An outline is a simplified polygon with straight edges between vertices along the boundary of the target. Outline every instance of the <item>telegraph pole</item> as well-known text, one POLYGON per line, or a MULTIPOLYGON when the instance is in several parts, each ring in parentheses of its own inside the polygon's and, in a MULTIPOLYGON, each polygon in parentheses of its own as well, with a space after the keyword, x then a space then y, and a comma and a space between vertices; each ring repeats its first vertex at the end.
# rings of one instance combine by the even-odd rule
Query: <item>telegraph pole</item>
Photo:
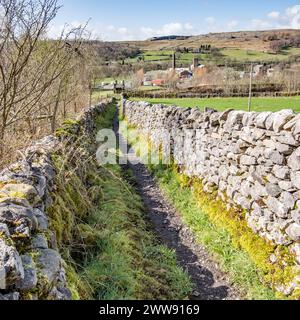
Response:
POLYGON ((249 92, 248 107, 248 112, 251 112, 252 102, 252 87, 253 71, 253 63, 251 63, 250 74, 250 79, 249 92))
POLYGON ((175 71, 176 67, 176 53, 175 51, 172 57, 172 67, 175 71))

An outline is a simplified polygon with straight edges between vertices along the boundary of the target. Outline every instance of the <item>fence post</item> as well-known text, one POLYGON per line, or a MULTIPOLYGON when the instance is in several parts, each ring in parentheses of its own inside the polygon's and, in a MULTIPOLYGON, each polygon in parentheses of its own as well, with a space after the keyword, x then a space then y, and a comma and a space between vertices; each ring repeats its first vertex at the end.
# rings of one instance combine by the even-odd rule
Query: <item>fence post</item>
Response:
POLYGON ((121 95, 120 111, 120 115, 123 119, 125 116, 125 96, 123 92, 121 95))
POLYGON ((248 112, 251 112, 252 100, 252 85, 253 69, 253 65, 251 62, 250 77, 249 91, 248 106, 248 112))

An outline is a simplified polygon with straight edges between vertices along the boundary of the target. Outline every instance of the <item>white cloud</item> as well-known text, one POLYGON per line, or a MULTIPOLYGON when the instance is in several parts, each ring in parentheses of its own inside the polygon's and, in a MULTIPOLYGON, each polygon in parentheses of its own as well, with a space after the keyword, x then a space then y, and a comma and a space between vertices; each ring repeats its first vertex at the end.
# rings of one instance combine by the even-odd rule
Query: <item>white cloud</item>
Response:
POLYGON ((64 28, 64 25, 51 25, 48 29, 47 33, 48 37, 52 38, 55 39, 53 38, 58 38, 61 34, 64 28))
POLYGON ((293 29, 299 29, 300 27, 300 14, 296 14, 298 15, 294 16, 290 24, 290 27, 293 29))
POLYGON ((161 28, 156 29, 149 27, 141 27, 140 30, 146 37, 162 36, 173 35, 188 35, 194 28, 192 24, 188 22, 183 24, 179 22, 172 22, 162 26, 161 28))
POLYGON ((283 12, 273 11, 269 13, 267 17, 270 19, 270 26, 274 28, 289 28, 296 29, 300 28, 300 5, 295 5, 285 9, 283 12))
POLYGON ((121 41, 132 40, 136 39, 137 35, 131 32, 128 28, 123 26, 119 27, 114 25, 104 25, 106 26, 101 25, 97 25, 92 27, 91 29, 90 27, 92 36, 93 39, 97 39, 105 41, 121 41))
POLYGON ((280 12, 276 11, 273 11, 268 14, 268 18, 273 19, 278 19, 280 16, 280 12))
POLYGON ((185 27, 186 30, 193 30, 194 28, 192 24, 190 23, 185 23, 184 27, 185 27))
POLYGON ((175 22, 171 22, 173 23, 166 24, 161 28, 163 29, 158 30, 158 33, 164 35, 170 35, 180 33, 183 29, 183 25, 181 23, 175 22))
POLYGON ((146 36, 149 37, 153 37, 151 36, 155 35, 156 31, 152 28, 148 27, 141 27, 140 31, 146 36))
POLYGON ((288 26, 291 28, 296 29, 300 28, 300 5, 295 5, 295 6, 287 8, 286 10, 286 14, 288 22, 288 26))
POLYGON ((296 5, 292 7, 288 7, 286 10, 286 15, 290 17, 294 17, 296 15, 300 13, 300 5, 296 5))
POLYGON ((300 29, 300 5, 293 5, 295 6, 288 7, 284 10, 280 12, 278 11, 272 11, 267 14, 265 19, 255 19, 251 20, 251 22, 249 26, 257 30, 270 29, 300 29))
MULTIPOLYGON (((72 21, 74 22, 64 24, 62 25, 57 25, 53 24, 49 26, 47 33, 48 36, 53 39, 58 38, 63 34, 65 35, 73 29, 75 29, 81 27, 85 27, 86 25, 86 21, 85 23, 77 21, 72 21)), ((88 36, 89 32, 89 30, 87 30, 87 32, 86 36, 88 36)))
POLYGON ((251 22, 251 27, 255 29, 256 30, 262 30, 267 29, 271 27, 271 25, 268 21, 257 19, 252 19, 251 22))
POLYGON ((115 26, 114 25, 110 25, 106 28, 111 31, 115 31, 115 26))
POLYGON ((207 17, 205 20, 207 23, 212 25, 215 24, 216 20, 214 17, 207 17))
POLYGON ((227 25, 227 26, 230 30, 234 29, 239 25, 239 21, 235 20, 231 20, 233 21, 229 21, 227 25))
POLYGON ((121 27, 117 29, 117 32, 122 35, 124 35, 128 34, 128 29, 125 27, 121 27))

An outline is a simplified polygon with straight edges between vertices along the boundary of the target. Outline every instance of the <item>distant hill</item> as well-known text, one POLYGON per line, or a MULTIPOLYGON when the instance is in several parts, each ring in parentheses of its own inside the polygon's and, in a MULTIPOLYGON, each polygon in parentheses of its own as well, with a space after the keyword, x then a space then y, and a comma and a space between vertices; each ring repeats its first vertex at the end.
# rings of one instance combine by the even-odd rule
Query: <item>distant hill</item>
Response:
POLYGON ((203 64, 210 63, 221 64, 225 62, 238 64, 254 62, 263 63, 291 62, 300 61, 300 30, 281 29, 283 30, 251 31, 212 33, 195 36, 184 36, 176 35, 156 37, 143 41, 127 41, 113 42, 91 41, 101 61, 106 65, 117 61, 124 65, 133 65, 141 63, 154 64, 164 64, 163 69, 166 65, 171 63, 173 53, 178 52, 177 61, 179 65, 187 66, 192 63, 193 57, 197 56, 203 64))
POLYGON ((277 41, 286 41, 287 44, 296 40, 300 43, 300 30, 290 29, 282 29, 278 30, 256 31, 225 32, 221 33, 211 33, 203 35, 193 36, 172 36, 158 37, 142 41, 136 41, 122 42, 132 46, 140 48, 142 50, 173 50, 179 47, 183 47, 196 48, 202 45, 211 45, 217 48, 226 48, 250 50, 254 50, 266 52, 270 49, 270 43, 277 41))
POLYGON ((153 37, 148 40, 151 41, 157 41, 170 40, 168 41, 173 40, 185 40, 191 38, 191 36, 181 36, 175 35, 171 35, 169 36, 153 37))

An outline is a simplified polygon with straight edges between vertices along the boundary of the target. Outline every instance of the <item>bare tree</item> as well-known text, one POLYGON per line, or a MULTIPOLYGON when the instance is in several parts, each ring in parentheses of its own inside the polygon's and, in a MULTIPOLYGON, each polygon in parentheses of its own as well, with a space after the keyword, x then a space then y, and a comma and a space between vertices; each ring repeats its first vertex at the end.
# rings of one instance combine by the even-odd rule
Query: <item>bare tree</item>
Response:
POLYGON ((139 69, 138 71, 133 74, 131 78, 132 82, 132 87, 136 89, 137 89, 143 84, 144 78, 144 71, 143 69, 139 69))
POLYGON ((3 155, 6 135, 15 134, 17 130, 24 131, 24 121, 32 134, 36 131, 36 122, 41 119, 46 119, 50 121, 52 131, 55 131, 59 108, 63 106, 62 116, 66 116, 66 107, 77 98, 73 91, 79 88, 86 90, 84 73, 82 69, 86 61, 85 43, 84 39, 85 33, 85 26, 71 29, 65 28, 58 39, 52 40, 46 37, 47 31, 51 22, 57 14, 59 7, 57 0, 0 0, 0 127, 0 156, 3 155))
POLYGON ((176 90, 178 82, 179 82, 179 77, 175 70, 172 70, 168 72, 165 77, 165 82, 168 88, 172 90, 176 90))

